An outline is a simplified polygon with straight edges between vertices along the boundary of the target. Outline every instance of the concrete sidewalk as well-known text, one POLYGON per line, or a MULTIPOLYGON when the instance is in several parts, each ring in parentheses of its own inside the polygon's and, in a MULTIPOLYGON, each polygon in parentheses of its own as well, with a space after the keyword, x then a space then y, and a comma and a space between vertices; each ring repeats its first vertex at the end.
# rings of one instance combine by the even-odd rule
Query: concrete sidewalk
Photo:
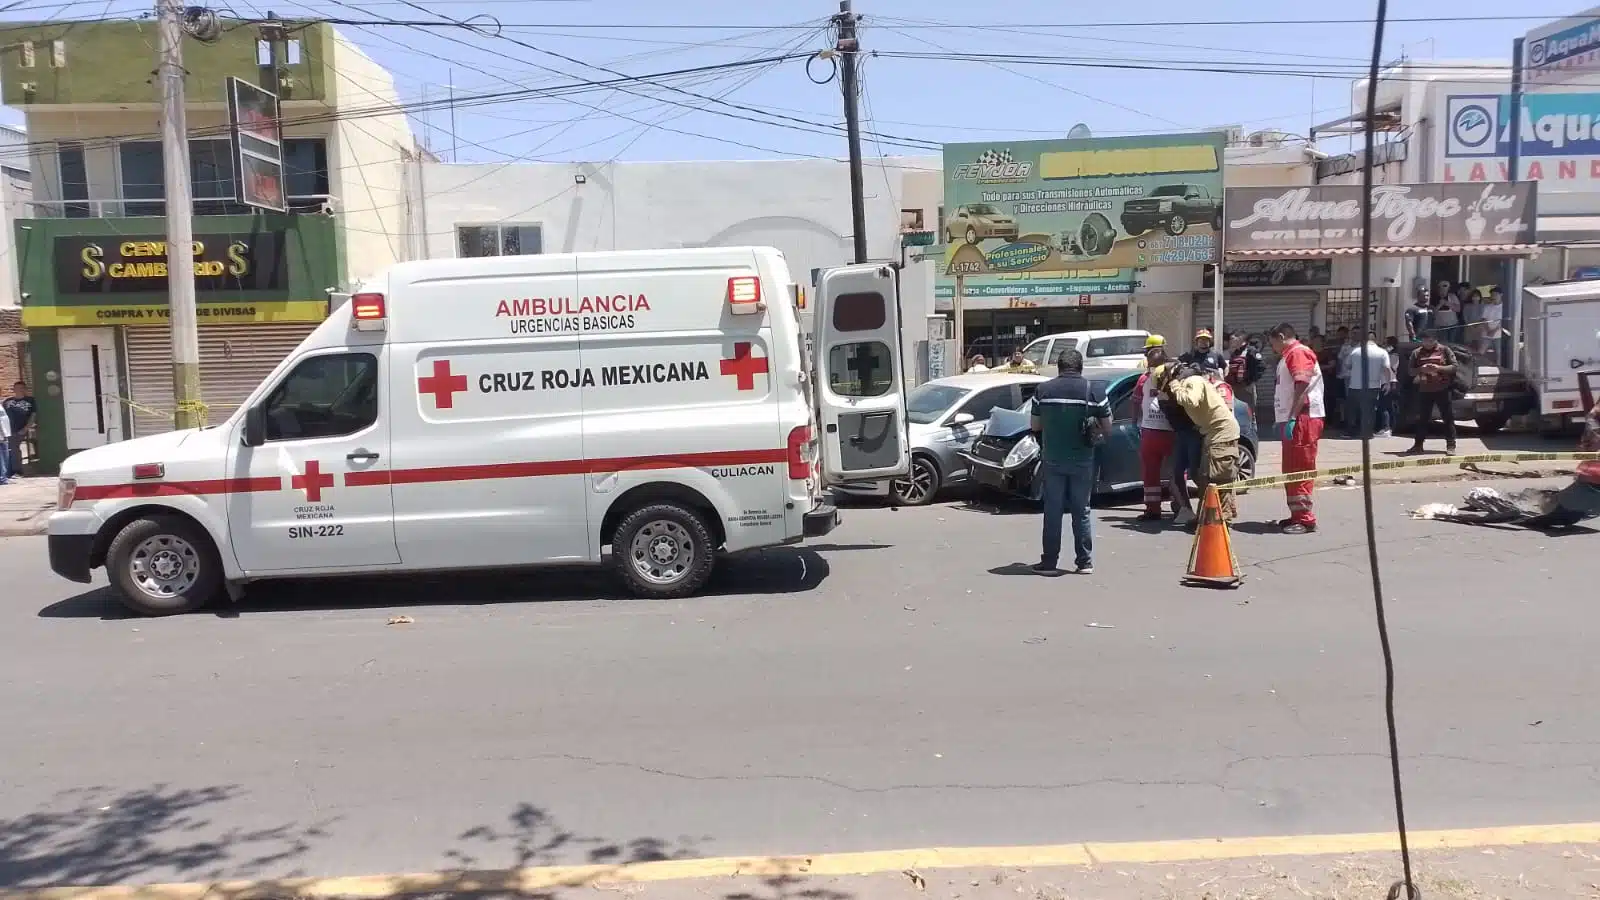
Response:
POLYGON ((48 517, 55 509, 57 500, 57 479, 53 477, 14 478, 10 483, 0 486, 0 537, 44 534, 48 517))
MULTIPOLYGON (((1374 472, 1373 483, 1425 483, 1484 477, 1544 477, 1557 476, 1573 471, 1576 462, 1544 461, 1535 463, 1477 463, 1471 471, 1452 465, 1374 472)), ((1542 453, 1575 452, 1576 440, 1547 440, 1533 434, 1509 433, 1481 436, 1471 425, 1460 425, 1456 450, 1460 456, 1500 453, 1542 453)), ((1325 436, 1319 446, 1318 467, 1323 469, 1357 465, 1361 464, 1361 444, 1359 440, 1325 436)), ((1373 439, 1371 460, 1375 463, 1404 459, 1413 443, 1411 435, 1373 439)), ((1282 473, 1281 445, 1276 437, 1269 438, 1263 433, 1256 474, 1262 476, 1282 473)), ((1430 437, 1425 446, 1429 457, 1441 456, 1444 451, 1443 437, 1430 437)))

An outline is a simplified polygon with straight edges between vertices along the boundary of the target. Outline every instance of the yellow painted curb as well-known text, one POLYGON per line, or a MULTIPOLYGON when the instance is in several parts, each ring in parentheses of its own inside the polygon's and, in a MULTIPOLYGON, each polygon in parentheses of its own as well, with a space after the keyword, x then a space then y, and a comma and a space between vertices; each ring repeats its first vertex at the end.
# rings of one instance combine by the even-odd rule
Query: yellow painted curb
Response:
MULTIPOLYGON (((816 855, 808 857, 728 857, 604 865, 562 866, 476 872, 450 872, 226 882, 0 890, 0 900, 226 900, 346 898, 361 900, 431 892, 531 892, 564 887, 726 877, 790 875, 837 876, 938 869, 1085 866, 1110 863, 1167 863, 1296 855, 1328 855, 1397 850, 1398 842, 1394 832, 1000 847, 935 848, 816 855)), ((1418 851, 1503 846, 1600 843, 1600 822, 1411 832, 1411 846, 1418 851)))

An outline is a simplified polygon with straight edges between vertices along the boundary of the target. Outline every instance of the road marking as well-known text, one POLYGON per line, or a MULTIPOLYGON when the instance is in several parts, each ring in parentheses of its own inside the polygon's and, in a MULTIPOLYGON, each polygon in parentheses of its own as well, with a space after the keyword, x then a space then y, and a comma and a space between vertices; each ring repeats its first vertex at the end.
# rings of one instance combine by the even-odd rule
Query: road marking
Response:
MULTIPOLYGON (((1337 855, 1398 850, 1394 832, 1342 834, 998 847, 939 848, 828 854, 805 857, 728 857, 662 861, 615 865, 558 866, 494 871, 374 875, 324 878, 0 890, 0 900, 219 900, 291 896, 299 900, 338 898, 361 900, 436 891, 535 891, 600 884, 639 883, 719 877, 793 875, 826 876, 867 875, 916 869, 1060 867, 1118 863, 1167 863, 1280 856, 1337 855)), ((1600 843, 1599 822, 1411 832, 1411 846, 1418 851, 1508 846, 1600 843)))

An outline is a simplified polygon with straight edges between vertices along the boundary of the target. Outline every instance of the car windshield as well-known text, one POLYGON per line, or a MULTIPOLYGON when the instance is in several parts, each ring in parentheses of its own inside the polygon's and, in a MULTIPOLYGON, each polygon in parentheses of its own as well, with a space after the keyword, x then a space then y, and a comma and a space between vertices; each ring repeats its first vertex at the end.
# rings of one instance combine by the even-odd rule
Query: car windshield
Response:
POLYGON ((1186 192, 1186 185, 1165 185, 1157 188, 1151 192, 1151 196, 1183 196, 1186 192))
POLYGON ((967 207, 968 211, 973 214, 982 215, 993 215, 997 212, 994 207, 986 204, 974 204, 967 207))
POLYGON ((914 424, 931 424, 971 392, 970 390, 949 385, 926 383, 912 390, 907 397, 907 419, 914 424))

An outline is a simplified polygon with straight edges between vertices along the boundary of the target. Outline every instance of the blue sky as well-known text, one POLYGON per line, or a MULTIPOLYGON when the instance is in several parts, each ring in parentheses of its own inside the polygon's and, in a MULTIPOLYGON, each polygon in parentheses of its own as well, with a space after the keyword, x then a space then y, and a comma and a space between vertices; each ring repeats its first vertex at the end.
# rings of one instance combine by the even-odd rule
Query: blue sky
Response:
MULTIPOLYGON (((1346 112, 1351 81, 1371 48, 1369 24, 1258 24, 1089 27, 1103 23, 1371 17, 1374 4, 1295 4, 1257 0, 1149 0, 1130 6, 1015 0, 1000 5, 931 0, 858 0, 864 49, 917 56, 867 58, 864 71, 869 128, 889 137, 867 140, 866 153, 917 153, 942 142, 1039 138, 1061 135, 1079 121, 1100 135, 1169 132, 1232 124, 1304 134, 1312 123, 1346 112), (1068 59, 1071 67, 933 58, 955 50, 973 54, 1029 54, 1068 59), (1116 70, 1105 65, 1268 70, 1279 74, 1116 70)), ((424 0, 425 10, 398 0, 243 0, 232 5, 243 16, 273 10, 277 15, 432 22, 487 13, 501 22, 500 37, 457 29, 359 25, 344 30, 392 72, 406 102, 442 101, 452 85, 458 97, 608 78, 659 73, 827 47, 824 26, 837 1, 699 0, 689 5, 640 0, 424 0)), ((634 84, 625 90, 588 90, 562 99, 522 99, 457 109, 453 131, 446 110, 432 111, 416 123, 436 153, 466 161, 738 158, 842 155, 845 142, 830 127, 842 121, 838 84, 814 85, 799 60, 676 79, 677 91, 634 84)), ((1390 16, 1433 20, 1394 23, 1384 48, 1387 59, 1508 58, 1510 41, 1528 28, 1574 11, 1551 3, 1508 4, 1486 0, 1393 0, 1390 16), (1471 21, 1471 17, 1508 16, 1517 20, 1471 21)), ((61 17, 143 14, 149 3, 95 0, 63 8, 61 17)), ((62 0, 25 0, 39 11, 5 13, 5 18, 47 16, 62 0)), ((817 63, 811 74, 827 76, 827 64, 817 63)))

